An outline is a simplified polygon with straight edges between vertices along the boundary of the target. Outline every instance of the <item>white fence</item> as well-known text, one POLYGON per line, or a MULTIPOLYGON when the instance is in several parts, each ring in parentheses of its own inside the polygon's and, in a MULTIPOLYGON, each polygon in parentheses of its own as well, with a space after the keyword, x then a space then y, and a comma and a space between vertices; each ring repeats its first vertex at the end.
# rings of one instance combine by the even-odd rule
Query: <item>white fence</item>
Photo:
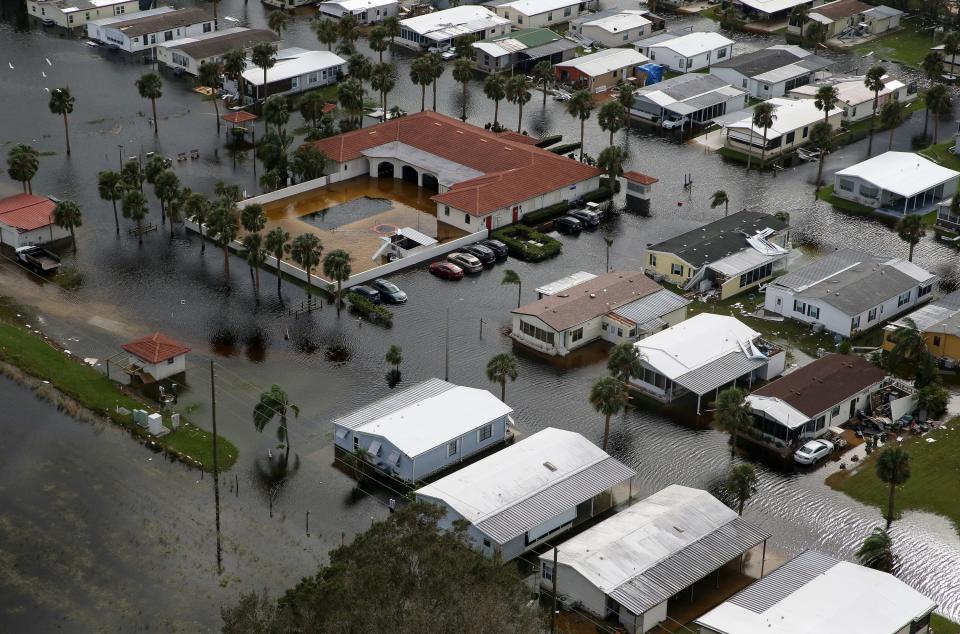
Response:
POLYGON ((339 174, 332 174, 283 188, 243 200, 238 203, 239 208, 252 204, 260 204, 262 205, 284 199, 293 196, 343 180, 339 174))

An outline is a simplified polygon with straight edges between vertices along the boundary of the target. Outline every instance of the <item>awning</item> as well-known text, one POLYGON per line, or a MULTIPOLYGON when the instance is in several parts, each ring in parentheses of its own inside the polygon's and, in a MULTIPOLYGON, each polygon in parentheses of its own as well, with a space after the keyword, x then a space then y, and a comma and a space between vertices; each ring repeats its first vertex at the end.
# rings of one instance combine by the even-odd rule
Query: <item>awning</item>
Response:
POLYGON ((735 351, 721 357, 712 362, 677 377, 674 382, 695 394, 702 395, 733 381, 757 368, 764 366, 769 361, 765 358, 751 358, 739 351, 735 351))
POLYGON ((256 120, 257 116, 246 111, 241 110, 229 113, 220 116, 224 121, 236 125, 256 120))
POLYGON ((530 59, 539 59, 576 48, 577 44, 564 38, 553 42, 549 42, 539 46, 528 48, 519 52, 520 55, 530 59))
POLYGON ((395 450, 389 454, 387 458, 387 462, 391 465, 396 467, 400 459, 400 452, 395 450))
POLYGON ((368 453, 374 457, 378 456, 381 448, 381 442, 377 440, 373 440, 368 449, 368 453))
POLYGON ((336 438, 341 439, 345 438, 348 432, 348 430, 344 428, 338 428, 335 433, 336 437, 336 438))

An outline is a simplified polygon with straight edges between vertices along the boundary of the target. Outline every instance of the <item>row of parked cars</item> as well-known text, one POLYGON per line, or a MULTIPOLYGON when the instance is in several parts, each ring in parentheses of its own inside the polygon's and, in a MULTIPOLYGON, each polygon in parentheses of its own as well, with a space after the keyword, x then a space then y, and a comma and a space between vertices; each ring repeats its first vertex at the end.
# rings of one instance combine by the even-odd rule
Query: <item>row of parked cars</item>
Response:
POLYGON ((349 288, 350 292, 358 295, 376 304, 386 303, 387 304, 405 304, 408 298, 405 292, 391 282, 383 278, 379 278, 366 285, 359 285, 349 288))
POLYGON ((587 203, 586 208, 569 211, 567 214, 559 218, 554 221, 554 227, 560 234, 578 234, 584 229, 590 229, 598 227, 601 220, 601 216, 596 203, 587 203))
POLYGON ((492 266, 496 261, 505 260, 508 255, 508 247, 502 242, 493 238, 463 247, 459 251, 448 254, 445 261, 439 261, 431 263, 428 270, 433 275, 446 279, 459 280, 467 273, 479 273, 487 266, 492 266))

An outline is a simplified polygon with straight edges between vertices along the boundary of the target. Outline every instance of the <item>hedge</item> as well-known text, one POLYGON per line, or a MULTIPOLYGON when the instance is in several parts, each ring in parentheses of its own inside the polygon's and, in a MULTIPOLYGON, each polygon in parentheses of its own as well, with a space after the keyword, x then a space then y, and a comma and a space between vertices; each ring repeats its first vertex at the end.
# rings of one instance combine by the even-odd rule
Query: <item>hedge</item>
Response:
POLYGON ((491 237, 501 241, 507 245, 510 255, 519 259, 531 262, 537 262, 558 255, 563 245, 560 241, 548 236, 522 224, 516 224, 493 231, 491 237), (528 241, 534 241, 540 244, 532 244, 528 241))
POLYGON ((560 155, 564 155, 579 149, 581 146, 581 142, 574 142, 557 146, 549 149, 549 151, 560 155))
POLYGON ((546 148, 550 146, 560 142, 564 136, 561 134, 546 136, 536 143, 536 147, 542 148, 546 148))
POLYGON ((356 293, 351 292, 347 294, 347 299, 350 304, 350 310, 365 317, 370 321, 374 323, 379 323, 388 327, 392 327, 393 312, 381 305, 375 304, 366 298, 356 293))
POLYGON ((570 207, 567 201, 560 202, 540 209, 535 211, 526 213, 522 216, 521 221, 524 225, 533 226, 539 224, 563 215, 568 211, 570 207))

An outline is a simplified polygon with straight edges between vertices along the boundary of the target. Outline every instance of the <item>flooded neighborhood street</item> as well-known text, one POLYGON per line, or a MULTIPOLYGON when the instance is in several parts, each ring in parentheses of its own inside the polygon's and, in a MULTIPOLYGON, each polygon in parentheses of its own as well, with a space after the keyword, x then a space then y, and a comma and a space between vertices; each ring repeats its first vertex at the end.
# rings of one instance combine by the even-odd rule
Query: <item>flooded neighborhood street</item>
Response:
MULTIPOLYGON (((493 354, 511 351, 510 310, 517 305, 516 286, 500 284, 507 267, 520 274, 524 301, 533 301, 535 287, 578 271, 603 272, 610 238, 610 266, 621 270, 642 270, 642 248, 724 215, 708 205, 714 190, 726 189, 733 209, 789 213, 792 243, 821 251, 850 246, 904 258, 908 246, 882 221, 842 213, 814 197, 815 164, 751 173, 694 143, 637 125, 621 133, 630 155, 626 168, 657 176, 649 216, 621 212, 595 231, 564 238, 561 256, 536 265, 512 260, 455 283, 433 277, 420 265, 389 277, 411 298, 394 310, 393 328, 376 327, 330 305, 296 316, 289 309, 305 300, 304 288, 285 277, 280 300, 273 271, 261 270, 262 288, 257 302, 246 263, 231 255, 229 285, 224 279, 222 250, 180 227, 149 232, 141 245, 125 229, 116 237, 110 203, 99 199, 96 174, 129 157, 154 152, 170 157, 198 148, 200 158, 173 164, 183 184, 209 194, 219 180, 237 184, 250 196, 260 192, 249 155, 232 156, 216 129, 213 107, 192 90, 190 82, 163 72, 164 94, 158 102, 159 136, 153 136, 149 102, 140 98, 133 82, 150 68, 35 25, 20 30, 15 11, 4 2, 0 40, 0 149, 29 142, 43 153, 32 191, 75 200, 85 210, 76 253, 65 251, 63 261, 83 273, 83 286, 72 292, 38 280, 10 262, 0 262, 0 294, 38 309, 42 331, 78 356, 106 359, 128 340, 159 330, 193 348, 179 405, 199 426, 210 427, 208 358, 216 361, 218 428, 241 452, 221 486, 225 573, 215 572, 212 477, 150 452, 110 425, 76 422, 8 379, 0 379, 0 556, 0 608, 8 631, 213 631, 219 627, 221 606, 233 604, 242 591, 269 589, 274 595, 316 571, 328 551, 387 514, 388 490, 353 491, 354 482, 334 464, 332 419, 390 393, 384 356, 392 344, 403 348, 401 387, 444 374, 449 327, 449 381, 499 392, 483 373, 493 354), (297 469, 279 482, 267 474, 268 453, 277 445, 272 427, 258 433, 251 416, 260 393, 274 383, 282 387, 301 410, 289 426, 297 469), (64 156, 62 120, 47 111, 48 89, 69 84, 77 101, 72 120, 73 156, 64 156), (686 173, 694 179, 691 192, 683 188, 686 173)), ((827 487, 822 480, 839 466, 797 471, 757 462, 759 483, 744 516, 772 534, 771 547, 792 555, 809 548, 849 559, 872 528, 884 524, 880 512, 827 487)), ((727 433, 685 426, 651 410, 633 409, 614 418, 610 454, 638 471, 636 496, 646 496, 673 482, 719 493, 731 461, 727 433)), ((592 382, 606 371, 602 361, 565 369, 519 353, 519 377, 505 388, 521 436, 552 426, 577 431, 596 443, 603 435, 603 420, 586 399, 592 382)), ((902 566, 897 576, 936 601, 942 614, 960 620, 960 531, 943 517, 908 510, 890 531, 902 566)), ((558 102, 536 93, 524 111, 524 129, 535 135, 563 134, 563 143, 579 140, 579 125, 558 102)), ((916 246, 914 262, 946 278, 960 280, 957 250, 934 240, 932 232, 916 246)), ((411 112, 419 110, 420 89, 408 81, 410 55, 398 50, 399 81, 387 100, 411 112)), ((218 14, 264 28, 266 9, 260 2, 220 1, 218 14)), ((448 70, 438 83, 438 112, 459 117, 462 91, 448 70)), ((493 118, 493 104, 474 81, 467 96, 468 121, 482 126, 493 118)), ((866 140, 837 149, 826 162, 824 178, 866 157, 866 140)), ((287 45, 319 48, 306 16, 298 14, 282 37, 287 45)), ((896 131, 892 148, 907 150, 924 125, 921 111, 896 131)), ((586 128, 586 151, 596 157, 609 139, 592 117, 586 128)), ((425 203, 414 187, 400 217, 407 223, 425 203)), ((743 36, 737 52, 768 45, 769 38, 743 36)), ((274 210, 270 222, 303 225, 285 210, 274 210)), ((500 104, 501 121, 516 125, 515 105, 500 104)), ((159 205, 147 186, 151 222, 159 223, 159 205)), ((851 71, 866 63, 853 54, 839 61, 851 71)), ((3 180, 0 195, 17 193, 17 183, 3 180)), ((952 116, 940 126, 943 140, 954 131, 952 116)), ((350 195, 325 205, 340 214, 350 195)), ((716 29, 708 19, 690 18, 685 23, 716 29)), ((312 225, 327 232, 320 215, 312 225)), ((885 133, 874 142, 886 150, 885 133)))

